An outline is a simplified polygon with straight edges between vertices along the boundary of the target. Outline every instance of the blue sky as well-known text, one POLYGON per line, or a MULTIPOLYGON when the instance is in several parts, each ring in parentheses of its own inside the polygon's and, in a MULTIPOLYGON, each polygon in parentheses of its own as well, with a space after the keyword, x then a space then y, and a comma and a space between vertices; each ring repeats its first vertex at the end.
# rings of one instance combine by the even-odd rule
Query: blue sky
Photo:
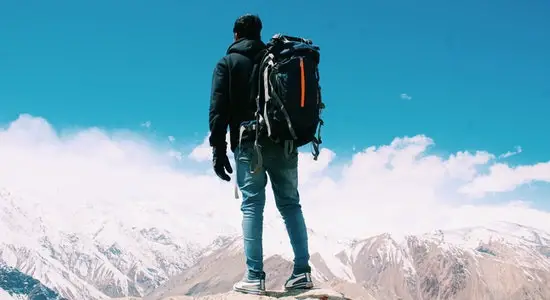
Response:
MULTIPOLYGON (((202 143, 208 130, 208 109, 212 69, 232 41, 232 25, 236 17, 247 12, 258 13, 264 21, 264 40, 279 32, 311 38, 321 47, 321 82, 327 107, 323 132, 324 146, 337 154, 334 161, 327 150, 317 164, 301 159, 301 193, 309 215, 317 219, 317 226, 336 227, 324 220, 338 209, 354 229, 361 219, 382 230, 395 226, 439 227, 459 219, 467 223, 472 216, 466 204, 477 205, 476 220, 498 218, 547 226, 548 215, 536 212, 520 214, 517 207, 506 204, 517 199, 533 201, 536 209, 550 210, 550 182, 550 141, 547 137, 550 126, 545 117, 550 113, 550 5, 549 1, 421 1, 345 1, 336 6, 334 1, 278 1, 276 5, 267 2, 223 1, 20 1, 4 0, 0 6, 0 125, 12 122, 22 113, 44 118, 57 129, 99 127, 105 129, 127 129, 165 140, 165 146, 153 150, 117 140, 106 141, 98 132, 89 132, 61 142, 42 119, 22 117, 7 132, 0 128, 0 183, 15 190, 36 189, 40 196, 64 192, 55 210, 86 194, 108 191, 117 197, 104 199, 108 206, 125 198, 131 208, 136 195, 150 195, 142 202, 151 205, 171 201, 177 214, 183 194, 190 203, 199 197, 224 213, 232 209, 238 213, 231 184, 222 183, 213 175, 208 157, 198 155, 197 164, 211 177, 184 176, 180 173, 158 174, 156 155, 169 148, 192 148, 202 143), (465 150, 484 150, 497 156, 514 149, 521 145, 523 152, 504 159, 489 159, 485 153, 465 155, 457 159, 447 155, 465 150), (358 154, 350 161, 354 149, 390 144, 395 137, 417 136, 378 151, 358 154), (424 134, 437 144, 427 152, 437 155, 421 161, 413 157, 432 141, 417 134, 424 134), (497 204, 507 212, 480 207, 483 203, 497 204), (337 197, 348 202, 337 208, 332 205, 337 197), (343 174, 336 172, 343 164, 350 164, 343 174), (167 136, 175 136, 177 143, 168 145, 167 136), (148 120, 153 125, 148 129, 140 125, 148 120), (125 181, 119 174, 135 174, 125 181), (503 162, 523 168, 510 169, 503 162), (482 174, 496 165, 487 177, 482 174), (338 178, 331 186, 329 177, 338 178)), ((197 153, 209 154, 209 150, 199 147, 197 153)))
POLYGON ((89 126, 137 128, 145 121, 151 121, 154 132, 174 136, 180 140, 202 140, 207 131, 207 116, 212 68, 232 40, 232 25, 235 18, 245 12, 259 13, 264 22, 264 40, 278 31, 312 38, 322 49, 321 73, 324 98, 327 103, 324 132, 325 146, 344 154, 369 145, 387 143, 397 136, 424 134, 434 139, 439 152, 482 149, 501 154, 520 144, 525 151, 510 161, 525 163, 549 159, 550 140, 545 138, 550 126, 545 117, 550 111, 550 3, 546 1, 431 1, 343 1, 339 6, 333 1, 281 1, 271 5, 258 1, 101 1, 1 1, 0 13, 0 123, 14 120, 20 112, 44 117, 57 126, 89 126), (409 100, 401 99, 403 92, 413 98, 409 100))

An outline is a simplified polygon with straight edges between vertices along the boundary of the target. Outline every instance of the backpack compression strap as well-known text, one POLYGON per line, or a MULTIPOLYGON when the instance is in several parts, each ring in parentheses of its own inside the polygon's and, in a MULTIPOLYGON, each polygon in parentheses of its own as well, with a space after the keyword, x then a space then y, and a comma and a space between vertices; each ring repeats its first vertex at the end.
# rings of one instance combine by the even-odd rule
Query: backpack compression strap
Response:
POLYGON ((256 119, 256 123, 253 127, 255 130, 255 135, 254 150, 256 151, 257 159, 256 167, 250 170, 251 174, 258 172, 262 168, 263 164, 263 159, 259 143, 260 129, 260 120, 261 116, 260 109, 260 96, 262 85, 262 77, 260 73, 265 58, 268 53, 269 49, 267 48, 260 51, 254 58, 254 65, 252 73, 250 78, 249 85, 251 89, 251 98, 250 100, 255 102, 257 108, 255 114, 256 119))

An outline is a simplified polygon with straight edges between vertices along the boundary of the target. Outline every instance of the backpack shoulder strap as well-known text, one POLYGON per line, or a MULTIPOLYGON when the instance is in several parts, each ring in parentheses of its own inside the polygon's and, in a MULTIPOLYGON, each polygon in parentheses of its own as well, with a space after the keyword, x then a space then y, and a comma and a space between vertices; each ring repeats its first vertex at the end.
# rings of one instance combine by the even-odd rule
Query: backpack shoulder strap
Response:
POLYGON ((263 49, 253 57, 253 66, 251 74, 248 84, 250 88, 250 100, 255 102, 259 91, 259 87, 257 83, 259 79, 259 74, 261 62, 262 62, 264 57, 267 52, 267 49, 263 49))
POLYGON ((261 84, 261 79, 260 72, 261 66, 266 54, 268 53, 268 48, 265 48, 258 52, 253 59, 253 66, 251 74, 249 78, 248 85, 250 89, 250 93, 249 97, 250 101, 249 103, 254 103, 256 107, 255 120, 256 121, 255 128, 255 137, 254 148, 256 152, 257 156, 257 160, 256 167, 250 170, 251 173, 255 173, 259 171, 263 165, 263 161, 261 152, 259 146, 260 124, 260 118, 259 120, 260 112, 261 84))

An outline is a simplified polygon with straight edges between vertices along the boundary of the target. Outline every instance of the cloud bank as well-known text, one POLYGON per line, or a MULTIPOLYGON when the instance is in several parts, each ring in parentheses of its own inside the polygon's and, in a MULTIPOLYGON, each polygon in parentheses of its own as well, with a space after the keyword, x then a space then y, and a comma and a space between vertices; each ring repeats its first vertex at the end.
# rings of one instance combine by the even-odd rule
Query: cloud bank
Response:
MULTIPOLYGON (((159 146, 134 133, 123 131, 108 132, 94 128, 70 132, 55 130, 45 119, 22 114, 18 119, 0 129, 0 188, 20 196, 18 203, 31 217, 39 218, 59 230, 93 232, 101 223, 118 222, 128 226, 155 227, 184 232, 189 237, 205 240, 219 233, 240 233, 239 200, 234 198, 233 183, 222 182, 211 172, 210 151, 206 140, 188 153, 178 150, 179 141, 171 138, 168 146, 159 146)), ((300 193, 306 221, 314 231, 331 236, 358 238, 382 232, 405 233, 419 233, 433 230, 479 225, 494 221, 514 222, 550 231, 550 213, 532 208, 528 199, 502 197, 502 201, 493 201, 522 185, 537 181, 550 182, 550 162, 541 162, 533 165, 509 166, 499 156, 482 150, 474 152, 457 152, 445 157, 427 152, 435 145, 433 140, 423 134, 411 137, 398 137, 386 145, 371 146, 353 155, 350 160, 339 166, 334 165, 335 152, 324 147, 318 161, 314 161, 305 147, 299 158, 300 193)), ((272 194, 268 193, 265 217, 267 223, 282 222, 275 207, 272 194)))

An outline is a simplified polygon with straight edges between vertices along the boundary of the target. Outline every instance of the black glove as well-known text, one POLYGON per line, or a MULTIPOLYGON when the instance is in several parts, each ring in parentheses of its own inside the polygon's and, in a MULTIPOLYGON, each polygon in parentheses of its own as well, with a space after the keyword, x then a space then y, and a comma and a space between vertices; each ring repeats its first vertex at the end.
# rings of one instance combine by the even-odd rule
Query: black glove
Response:
POLYGON ((215 172, 217 176, 223 180, 228 181, 230 181, 230 176, 226 174, 225 170, 226 171, 231 174, 233 171, 226 153, 225 149, 222 149, 214 147, 213 150, 213 167, 215 172))

